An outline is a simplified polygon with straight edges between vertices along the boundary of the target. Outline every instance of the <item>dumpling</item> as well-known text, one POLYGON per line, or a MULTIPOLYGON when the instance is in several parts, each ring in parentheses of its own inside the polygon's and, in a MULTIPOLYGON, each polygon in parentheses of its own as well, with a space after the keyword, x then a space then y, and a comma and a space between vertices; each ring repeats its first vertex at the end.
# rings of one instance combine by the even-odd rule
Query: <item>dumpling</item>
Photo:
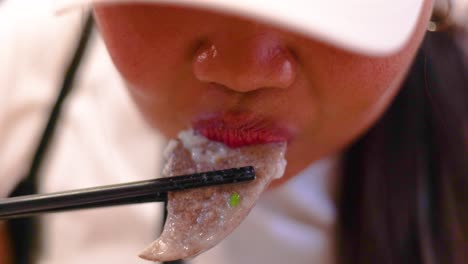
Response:
POLYGON ((281 177, 284 172, 286 164, 284 157, 287 143, 283 142, 248 146, 232 149, 222 143, 210 141, 191 130, 180 132, 179 138, 170 142, 165 152, 166 163, 163 173, 164 177, 247 166, 254 166, 257 178, 252 182, 201 188, 191 190, 169 193, 168 200, 168 216, 161 236, 140 254, 141 258, 153 261, 168 261, 193 257, 211 248, 217 244, 235 229, 247 215, 253 207, 261 194, 272 180, 281 177))

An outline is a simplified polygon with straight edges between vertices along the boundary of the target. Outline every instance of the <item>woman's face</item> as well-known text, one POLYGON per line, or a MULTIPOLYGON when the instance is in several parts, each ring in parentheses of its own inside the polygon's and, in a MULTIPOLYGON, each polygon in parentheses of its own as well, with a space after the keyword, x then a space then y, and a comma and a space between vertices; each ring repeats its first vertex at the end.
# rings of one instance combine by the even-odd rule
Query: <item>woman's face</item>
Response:
POLYGON ((140 110, 149 123, 168 137, 175 137, 179 131, 192 127, 211 139, 225 142, 232 146, 236 146, 282 140, 289 140, 287 156, 288 166, 283 181, 296 174, 318 159, 338 152, 359 135, 366 131, 384 111, 396 93, 423 37, 432 4, 427 0, 420 21, 411 39, 402 50, 390 56, 377 58, 355 54, 282 29, 246 19, 199 10, 171 6, 135 4, 95 6, 95 14, 101 31, 114 62, 127 84, 129 91, 140 110))

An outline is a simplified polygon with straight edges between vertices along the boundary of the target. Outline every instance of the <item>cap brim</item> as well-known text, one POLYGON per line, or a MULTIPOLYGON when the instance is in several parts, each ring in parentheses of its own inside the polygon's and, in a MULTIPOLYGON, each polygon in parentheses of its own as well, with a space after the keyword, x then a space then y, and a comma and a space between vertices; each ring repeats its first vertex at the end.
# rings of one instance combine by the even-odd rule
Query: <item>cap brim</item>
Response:
MULTIPOLYGON (((105 2, 120 3, 124 2, 153 3, 190 6, 201 8, 258 19, 323 41, 347 50, 368 55, 382 56, 396 52, 408 41, 414 29, 425 0, 293 0, 187 0, 99 0, 96 2, 105 2)), ((71 8, 97 1, 90 0, 58 0, 60 9, 71 8)))

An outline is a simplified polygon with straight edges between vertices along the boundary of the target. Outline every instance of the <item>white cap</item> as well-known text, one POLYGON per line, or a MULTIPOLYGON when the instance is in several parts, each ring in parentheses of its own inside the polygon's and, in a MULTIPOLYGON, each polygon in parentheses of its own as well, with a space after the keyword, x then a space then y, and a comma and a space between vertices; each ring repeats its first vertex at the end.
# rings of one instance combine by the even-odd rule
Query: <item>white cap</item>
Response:
MULTIPOLYGON (((153 3, 190 6, 223 12, 257 19, 292 30, 323 41, 347 50, 368 55, 386 55, 398 51, 408 40, 412 34, 425 0, 99 0, 96 2, 105 2, 120 3, 124 2, 153 3)), ((93 0, 53 0, 59 3, 58 9, 63 10, 97 1, 93 0)))

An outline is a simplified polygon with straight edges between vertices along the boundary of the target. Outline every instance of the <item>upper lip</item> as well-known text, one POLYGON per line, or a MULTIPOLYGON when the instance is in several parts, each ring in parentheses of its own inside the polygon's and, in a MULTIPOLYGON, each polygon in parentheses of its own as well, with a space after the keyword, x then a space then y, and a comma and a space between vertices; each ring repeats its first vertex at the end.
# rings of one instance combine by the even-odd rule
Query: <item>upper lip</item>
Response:
POLYGON ((194 130, 211 140, 223 142, 225 144, 231 147, 239 147, 248 145, 274 142, 287 141, 291 138, 291 134, 285 126, 273 121, 273 120, 257 115, 251 112, 226 112, 228 113, 204 115, 204 117, 195 119, 193 123, 194 130))

